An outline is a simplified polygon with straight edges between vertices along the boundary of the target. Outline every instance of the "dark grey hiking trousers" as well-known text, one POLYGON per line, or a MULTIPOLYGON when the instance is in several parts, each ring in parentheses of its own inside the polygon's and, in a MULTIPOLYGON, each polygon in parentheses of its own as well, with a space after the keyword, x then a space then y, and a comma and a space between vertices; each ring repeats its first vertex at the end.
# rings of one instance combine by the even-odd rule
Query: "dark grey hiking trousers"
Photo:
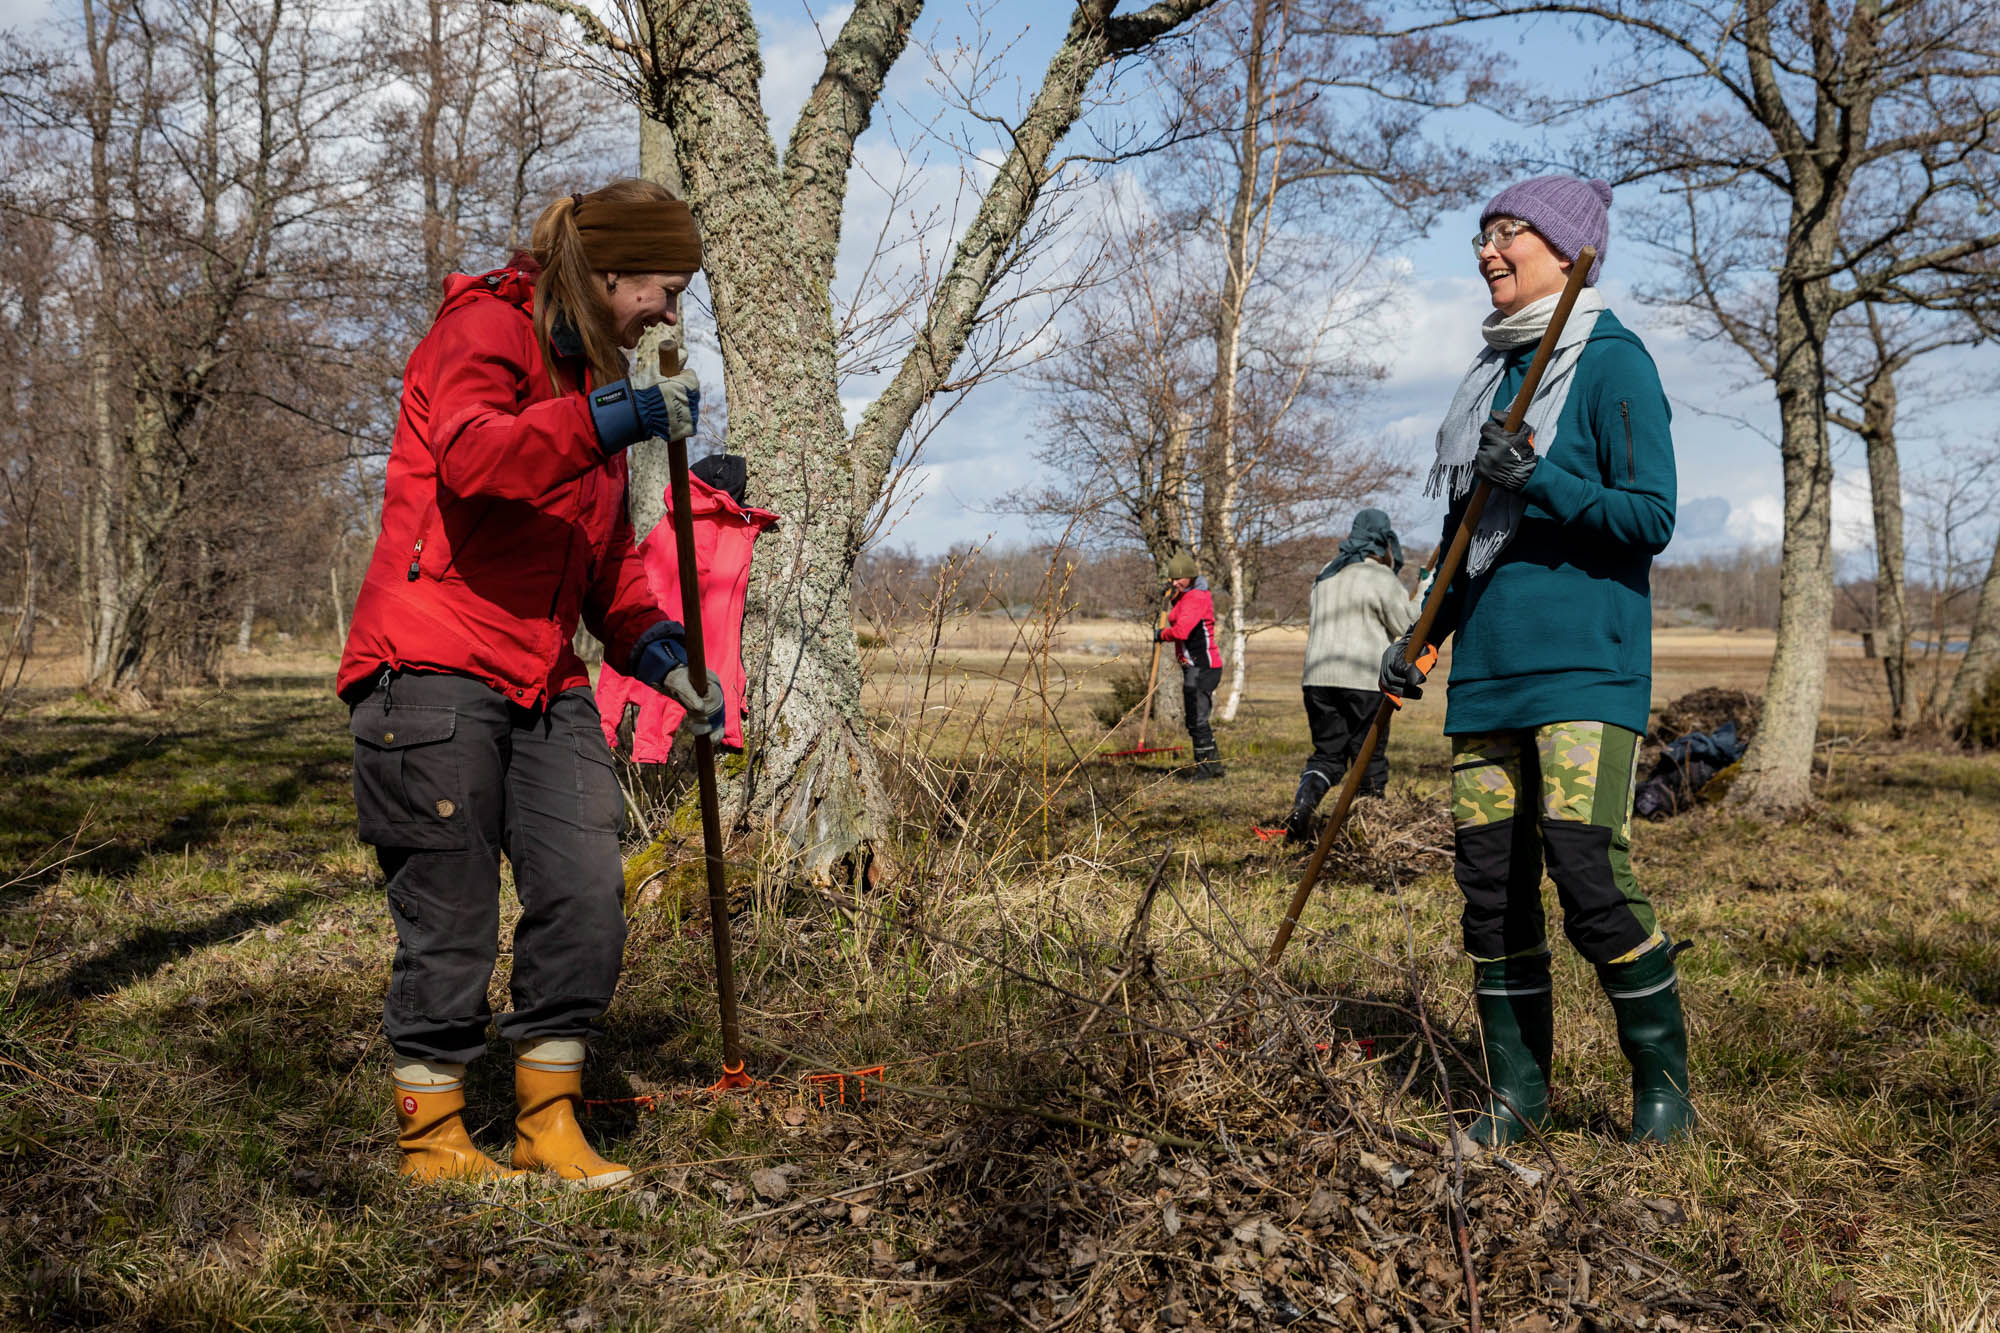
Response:
POLYGON ((1219 667, 1183 666, 1183 697, 1184 721, 1190 737, 1193 759, 1198 762, 1219 760, 1219 753, 1210 722, 1214 694, 1219 685, 1222 673, 1219 667))
POLYGON ((610 1002, 620 970, 625 933, 622 863, 618 843, 624 807, 594 700, 586 689, 567 690, 543 710, 524 709, 467 676, 398 672, 353 705, 354 787, 361 840, 376 847, 399 940, 384 1009, 384 1032, 399 1057, 466 1062, 483 1053, 491 1011, 487 992, 498 948, 500 855, 510 862, 522 911, 514 933, 510 1012, 498 1017, 498 1033, 508 1041, 588 1036, 610 1002))

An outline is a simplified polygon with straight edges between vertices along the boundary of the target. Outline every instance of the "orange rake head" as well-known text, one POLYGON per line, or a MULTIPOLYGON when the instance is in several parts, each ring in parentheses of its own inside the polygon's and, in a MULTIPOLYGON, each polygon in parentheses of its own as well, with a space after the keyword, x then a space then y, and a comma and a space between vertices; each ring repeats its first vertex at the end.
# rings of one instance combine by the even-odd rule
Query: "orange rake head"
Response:
POLYGON ((869 1077, 880 1079, 885 1067, 877 1066, 844 1072, 817 1073, 808 1075, 806 1081, 814 1086, 817 1093, 818 1104, 822 1109, 827 1105, 830 1092, 835 1097, 837 1105, 845 1105, 847 1101, 847 1083, 849 1079, 854 1079, 857 1103, 866 1103, 866 1082, 869 1077))

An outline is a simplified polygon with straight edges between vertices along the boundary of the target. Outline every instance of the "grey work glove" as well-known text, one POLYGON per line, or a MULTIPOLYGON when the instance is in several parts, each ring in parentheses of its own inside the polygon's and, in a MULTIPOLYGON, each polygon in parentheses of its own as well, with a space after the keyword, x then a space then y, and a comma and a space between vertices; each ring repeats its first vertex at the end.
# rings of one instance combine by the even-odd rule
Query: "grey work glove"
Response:
POLYGON ((1391 696, 1415 700, 1422 697, 1422 685, 1426 681, 1428 668, 1436 662, 1435 649, 1427 649, 1415 663, 1404 660, 1410 644, 1411 631, 1406 631, 1386 649, 1381 659, 1378 685, 1382 692, 1391 696))
POLYGON ((1480 441, 1473 463, 1475 474, 1497 488, 1517 492, 1524 487, 1539 461, 1533 449, 1532 431, 1525 429, 1509 433, 1500 419, 1490 419, 1481 426, 1480 441))
POLYGON ((683 366, 674 374, 667 374, 657 355, 637 357, 630 382, 639 393, 641 410, 647 428, 654 437, 669 441, 692 438, 698 425, 700 400, 699 380, 691 367, 683 366), (656 390, 658 397, 646 393, 647 388, 656 390))
POLYGON ((720 737, 725 726, 725 702, 720 679, 712 670, 708 672, 708 689, 705 694, 697 692, 689 668, 684 665, 675 668, 666 675, 663 686, 665 692, 683 706, 687 713, 682 728, 694 736, 720 737))

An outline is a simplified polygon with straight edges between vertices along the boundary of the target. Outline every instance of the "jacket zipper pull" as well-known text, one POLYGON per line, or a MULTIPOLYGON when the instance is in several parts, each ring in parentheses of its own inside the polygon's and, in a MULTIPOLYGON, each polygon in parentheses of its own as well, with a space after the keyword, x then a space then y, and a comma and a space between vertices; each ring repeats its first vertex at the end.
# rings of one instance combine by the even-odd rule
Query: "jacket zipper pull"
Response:
POLYGON ((413 555, 407 570, 407 581, 414 582, 419 579, 421 553, 424 545, 424 539, 420 537, 415 540, 413 551, 413 555))

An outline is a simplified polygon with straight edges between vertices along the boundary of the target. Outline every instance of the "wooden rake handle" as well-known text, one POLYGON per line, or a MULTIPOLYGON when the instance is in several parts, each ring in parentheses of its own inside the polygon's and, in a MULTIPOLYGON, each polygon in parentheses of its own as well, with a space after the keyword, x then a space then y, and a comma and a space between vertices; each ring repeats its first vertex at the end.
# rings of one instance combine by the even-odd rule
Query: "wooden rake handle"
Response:
MULTIPOLYGON (((1346 822, 1366 769, 1378 748, 1397 700, 1384 693, 1360 749, 1349 765, 1333 810, 1314 847, 1298 886, 1265 958, 1266 966, 1275 967, 1289 942, 1320 875, 1334 839, 1346 822)), ((1405 660, 1414 664, 1425 650, 1450 586, 1459 572, 1490 495, 1490 484, 1481 480, 1470 497, 1417 620, 1406 641, 1405 660)), ((1509 433, 1519 430, 1596 256, 1594 247, 1585 246, 1575 259, 1556 307, 1521 386, 1504 420, 1509 433)))
MULTIPOLYGON (((694 741, 706 866, 707 889, 723 1051, 723 1077, 716 1090, 747 1085, 741 1043, 722 836, 713 737, 700 734, 694 741)), ((672 509, 689 676, 705 695, 709 684, 701 611, 701 597, 692 516, 686 440, 669 440, 668 444, 672 509)), ((680 371, 680 353, 672 343, 663 341, 660 352, 662 371, 670 376, 680 371)))
POLYGON ((1143 751, 1146 747, 1147 738, 1154 710, 1159 664, 1163 648, 1157 633, 1167 624, 1167 615, 1163 610, 1156 619, 1147 691, 1142 706, 1138 748, 1143 751))

